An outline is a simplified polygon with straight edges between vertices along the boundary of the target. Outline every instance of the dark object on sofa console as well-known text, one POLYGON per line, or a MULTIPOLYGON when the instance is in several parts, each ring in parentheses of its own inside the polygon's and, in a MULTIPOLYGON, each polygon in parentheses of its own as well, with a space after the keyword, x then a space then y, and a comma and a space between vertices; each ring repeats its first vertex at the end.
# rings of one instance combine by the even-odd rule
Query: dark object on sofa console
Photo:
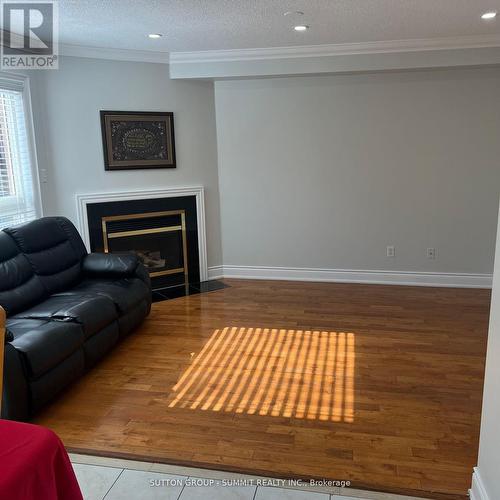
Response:
POLYGON ((70 221, 61 217, 49 217, 0 231, 0 304, 7 312, 2 418, 25 421, 64 388, 80 376, 108 352, 118 340, 136 328, 149 313, 151 305, 151 289, 149 275, 136 256, 125 254, 88 254, 80 236, 70 221))

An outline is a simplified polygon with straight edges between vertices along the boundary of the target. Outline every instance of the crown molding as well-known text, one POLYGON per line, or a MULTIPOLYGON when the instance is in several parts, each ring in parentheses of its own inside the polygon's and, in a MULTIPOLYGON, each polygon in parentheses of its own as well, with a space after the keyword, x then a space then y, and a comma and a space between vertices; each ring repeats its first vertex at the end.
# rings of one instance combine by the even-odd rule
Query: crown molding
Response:
POLYGON ((169 58, 167 52, 150 51, 126 49, 106 48, 64 44, 59 44, 59 55, 65 56, 123 61, 127 61, 153 63, 164 64, 168 64, 169 58))
POLYGON ((478 35, 447 38, 419 39, 385 41, 358 43, 299 46, 226 50, 216 50, 185 52, 170 52, 169 62, 177 64, 236 62, 283 59, 329 57, 345 55, 382 54, 402 52, 417 52, 435 50, 484 48, 493 47, 500 47, 500 33, 490 35, 478 35))
POLYGON ((489 35, 477 35, 448 38, 418 39, 401 40, 340 44, 332 44, 301 46, 241 49, 199 51, 183 52, 166 52, 111 48, 66 44, 59 44, 59 53, 64 56, 105 59, 111 60, 145 62, 167 64, 171 62, 177 64, 250 61, 282 59, 325 57, 344 55, 377 54, 405 52, 414 52, 434 50, 500 47, 500 33, 489 35))
POLYGON ((491 34, 443 38, 385 41, 361 43, 319 45, 187 52, 165 52, 110 48, 63 44, 59 44, 59 52, 62 56, 164 64, 170 64, 171 78, 223 78, 333 73, 356 71, 372 71, 445 67, 493 65, 500 64, 500 34, 491 34))
POLYGON ((475 37, 440 40, 428 40, 389 42, 376 42, 368 44, 353 44, 337 46, 310 46, 229 51, 209 51, 194 53, 171 53, 169 61, 170 79, 211 79, 215 80, 291 76, 324 75, 370 72, 466 68, 486 66, 500 66, 500 40, 500 36, 475 37))

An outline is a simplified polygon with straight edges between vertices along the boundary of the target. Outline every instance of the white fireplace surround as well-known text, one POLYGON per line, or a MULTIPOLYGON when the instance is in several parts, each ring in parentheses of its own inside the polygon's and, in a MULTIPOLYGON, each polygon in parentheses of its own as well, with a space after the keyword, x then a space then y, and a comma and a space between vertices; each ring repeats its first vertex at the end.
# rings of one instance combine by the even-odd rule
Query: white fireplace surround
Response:
POLYGON ((201 281, 208 281, 208 271, 206 241, 205 206, 204 199, 204 188, 199 186, 194 187, 176 187, 158 190, 146 190, 122 192, 101 193, 89 194, 76 194, 78 221, 78 225, 87 249, 90 251, 90 239, 86 205, 96 203, 136 200, 159 198, 167 198, 187 196, 196 196, 196 202, 197 214, 200 278, 201 281))

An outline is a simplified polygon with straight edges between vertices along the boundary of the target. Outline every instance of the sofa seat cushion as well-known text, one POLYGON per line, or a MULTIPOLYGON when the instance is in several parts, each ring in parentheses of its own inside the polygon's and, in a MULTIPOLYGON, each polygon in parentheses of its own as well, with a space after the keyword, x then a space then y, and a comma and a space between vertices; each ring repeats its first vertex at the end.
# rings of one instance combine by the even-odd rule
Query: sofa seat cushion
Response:
POLYGON ((17 314, 14 318, 23 318, 49 320, 53 320, 65 322, 73 322, 81 324, 86 338, 88 338, 100 331, 118 318, 118 315, 114 303, 106 297, 95 294, 77 293, 67 295, 63 292, 52 296, 43 302, 27 310, 17 314))
POLYGON ((151 294, 150 290, 143 281, 137 278, 126 278, 122 279, 109 279, 105 280, 99 279, 86 279, 64 294, 94 294, 111 300, 116 306, 121 315, 126 313, 135 307, 142 301, 146 300, 151 294))
POLYGON ((84 340, 84 333, 79 324, 54 321, 35 320, 29 319, 13 318, 8 320, 8 329, 12 332, 14 339, 11 343, 24 359, 30 378, 35 379, 41 376, 56 366, 82 347, 84 340))

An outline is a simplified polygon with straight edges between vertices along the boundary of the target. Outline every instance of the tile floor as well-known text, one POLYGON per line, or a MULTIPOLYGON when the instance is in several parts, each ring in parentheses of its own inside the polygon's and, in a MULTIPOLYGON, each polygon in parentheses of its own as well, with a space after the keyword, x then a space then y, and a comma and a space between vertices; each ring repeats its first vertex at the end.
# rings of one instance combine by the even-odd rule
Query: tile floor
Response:
POLYGON ((283 487, 269 485, 272 479, 233 473, 126 460, 70 454, 71 460, 85 500, 241 500, 377 500, 419 500, 412 497, 356 490, 348 488, 322 487, 312 487, 308 485, 293 486, 288 484, 283 487))

